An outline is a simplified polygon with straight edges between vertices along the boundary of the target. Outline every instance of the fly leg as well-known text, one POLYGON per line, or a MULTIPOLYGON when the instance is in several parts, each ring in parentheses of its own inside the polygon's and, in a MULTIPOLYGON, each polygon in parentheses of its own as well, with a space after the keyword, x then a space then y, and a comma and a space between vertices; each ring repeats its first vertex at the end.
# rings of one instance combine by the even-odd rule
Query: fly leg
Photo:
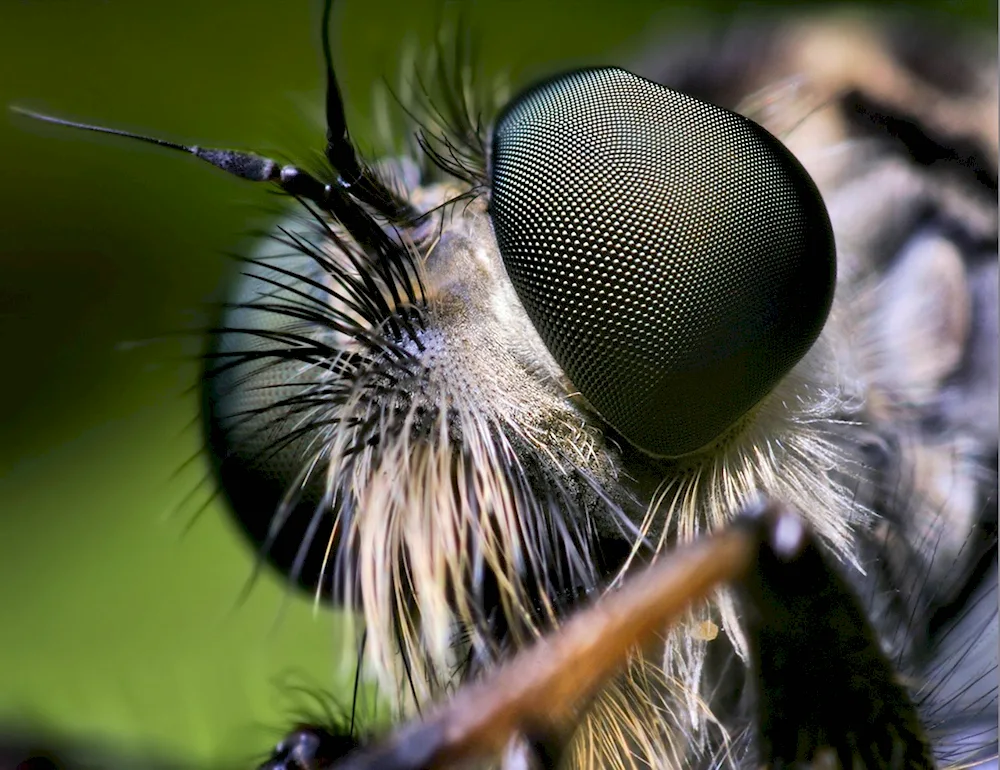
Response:
POLYGON ((422 718, 403 724, 387 736, 336 761, 269 762, 268 770, 415 770, 450 767, 501 755, 513 745, 519 747, 518 767, 555 767, 581 712, 610 677, 622 669, 630 652, 659 634, 689 605, 725 582, 737 587, 751 644, 756 709, 752 719, 754 738, 749 758, 770 766, 933 768, 928 747, 915 707, 880 648, 858 598, 829 562, 813 535, 795 512, 775 503, 755 502, 727 529, 675 550, 669 557, 635 575, 625 586, 577 613, 555 632, 426 712, 422 718))

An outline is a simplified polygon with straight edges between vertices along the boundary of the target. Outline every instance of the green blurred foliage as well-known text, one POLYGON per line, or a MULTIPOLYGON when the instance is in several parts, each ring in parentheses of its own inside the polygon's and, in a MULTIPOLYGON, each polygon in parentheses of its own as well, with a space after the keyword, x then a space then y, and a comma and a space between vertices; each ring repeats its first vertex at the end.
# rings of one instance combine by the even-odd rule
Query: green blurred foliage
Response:
MULTIPOLYGON (((232 265, 224 254, 248 251, 253 231, 268 227, 281 203, 275 196, 181 156, 134 143, 41 126, 11 115, 0 121, 3 235, 0 253, 0 341, 3 357, 0 479, 0 723, 23 723, 213 762, 247 756, 271 742, 288 715, 276 677, 302 671, 305 682, 346 693, 333 616, 288 593, 267 573, 241 602, 254 560, 204 486, 197 420, 198 330, 232 265)), ((8 2, 0 6, 0 102, 199 144, 257 148, 307 160, 322 144, 318 3, 263 0, 8 2)), ((783 11, 782 6, 725 1, 685 5, 648 1, 620 4, 584 0, 461 3, 486 73, 508 72, 515 83, 573 63, 624 62, 658 37, 783 11)), ((344 1, 335 15, 334 42, 354 135, 366 146, 372 82, 396 78, 401 50, 429 42, 448 2, 344 1)), ((996 30, 995 2, 895 4, 896 11, 996 30)))

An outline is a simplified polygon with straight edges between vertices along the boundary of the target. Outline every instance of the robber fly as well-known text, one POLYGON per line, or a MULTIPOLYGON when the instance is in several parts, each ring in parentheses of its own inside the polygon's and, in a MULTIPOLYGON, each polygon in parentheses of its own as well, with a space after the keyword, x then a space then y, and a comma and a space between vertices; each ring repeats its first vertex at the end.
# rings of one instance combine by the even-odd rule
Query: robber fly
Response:
POLYGON ((251 153, 186 145, 22 110, 42 121, 124 136, 186 153, 242 179, 271 186, 293 198, 288 215, 247 259, 208 335, 201 408, 208 455, 221 492, 257 554, 294 584, 358 617, 359 677, 376 682, 404 726, 381 736, 338 724, 303 724, 275 747, 267 768, 430 767, 470 759, 509 766, 654 767, 731 765, 913 767, 968 765, 996 757, 997 170, 995 54, 945 50, 930 63, 913 29, 894 35, 850 17, 757 30, 706 46, 651 51, 630 69, 598 67, 559 73, 503 98, 470 77, 463 37, 435 55, 399 99, 411 142, 404 158, 363 158, 346 121, 330 39, 331 2, 320 26, 327 81, 325 163, 315 170, 251 153), (638 630, 606 621, 616 604, 657 622, 638 630), (579 640, 589 636, 623 641, 600 655, 579 640), (677 575, 693 558, 702 577, 696 591, 677 575), (635 598, 649 596, 682 596, 669 607, 635 598), (552 688, 523 689, 534 676, 552 688))

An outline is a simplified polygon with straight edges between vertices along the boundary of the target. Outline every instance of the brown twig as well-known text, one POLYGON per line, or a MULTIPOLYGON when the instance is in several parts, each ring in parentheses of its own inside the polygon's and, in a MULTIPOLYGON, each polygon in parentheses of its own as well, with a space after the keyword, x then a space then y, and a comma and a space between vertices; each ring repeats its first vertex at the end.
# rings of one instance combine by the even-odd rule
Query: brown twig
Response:
POLYGON ((605 596, 567 621, 562 627, 432 709, 420 720, 403 725, 382 741, 351 756, 334 766, 333 770, 417 770, 439 768, 499 754, 518 735, 558 735, 570 727, 580 708, 625 664, 630 651, 664 632, 682 611, 720 584, 736 581, 744 575, 764 537, 804 531, 795 514, 776 505, 760 502, 749 505, 743 516, 725 530, 679 548, 626 583, 620 590, 605 596))

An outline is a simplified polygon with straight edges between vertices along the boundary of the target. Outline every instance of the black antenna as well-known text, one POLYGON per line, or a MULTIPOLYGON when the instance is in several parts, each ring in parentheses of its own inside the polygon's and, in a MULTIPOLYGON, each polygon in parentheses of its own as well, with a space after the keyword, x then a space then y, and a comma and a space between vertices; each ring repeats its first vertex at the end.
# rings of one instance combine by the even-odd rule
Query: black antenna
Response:
MULTIPOLYGON (((314 204, 337 220, 370 256, 396 306, 413 305, 423 296, 423 288, 412 257, 404 246, 392 240, 376 214, 395 227, 409 227, 421 218, 409 202, 390 189, 375 172, 361 161, 350 138, 342 100, 333 65, 329 31, 333 1, 325 0, 321 34, 327 81, 326 101, 327 129, 326 157, 338 175, 332 183, 325 182, 300 168, 249 152, 184 144, 122 130, 64 119, 11 105, 12 111, 38 121, 66 127, 123 137, 190 154, 230 174, 249 181, 273 183, 286 193, 314 204)), ((408 336, 415 339, 417 335, 405 313, 399 320, 408 336)))
POLYGON ((373 171, 361 162, 348 130, 343 100, 334 69, 330 34, 333 0, 325 0, 321 24, 321 39, 326 75, 326 119, 327 123, 325 155, 328 161, 340 176, 339 181, 344 188, 360 200, 371 206, 395 223, 414 221, 418 215, 411 205, 382 182, 373 171))
MULTIPOLYGON (((123 137, 190 154, 232 175, 254 182, 270 182, 294 197, 315 203, 319 208, 333 216, 374 259, 373 263, 387 287, 395 304, 401 306, 405 303, 399 289, 404 292, 409 303, 417 302, 422 290, 411 258, 404 248, 392 241, 380 224, 351 194, 350 190, 342 184, 327 184, 294 165, 281 165, 277 161, 249 152, 217 148, 203 148, 196 145, 186 145, 127 131, 64 119, 16 106, 10 106, 11 111, 39 121, 70 128, 123 137), (417 281, 419 292, 413 289, 413 280, 417 281)), ((405 314, 400 321, 409 338, 416 339, 416 333, 405 314)))
POLYGON ((274 160, 251 153, 232 150, 204 148, 194 145, 186 145, 123 130, 83 123, 40 113, 18 106, 10 106, 12 111, 38 121, 66 127, 123 137, 191 154, 226 172, 247 180, 259 182, 269 181, 280 182, 282 170, 274 160))
POLYGON ((327 143, 325 153, 328 160, 334 168, 348 178, 344 181, 351 185, 361 179, 362 173, 355 149, 351 141, 347 125, 343 101, 333 65, 330 34, 333 0, 325 0, 321 24, 321 40, 326 76, 326 94, 325 101, 327 129, 326 134, 327 143))
MULTIPOLYGON (((322 21, 321 37, 326 74, 326 114, 327 126, 325 156, 338 176, 334 185, 325 184, 295 166, 281 166, 274 160, 246 152, 185 145, 135 133, 58 118, 21 107, 11 106, 13 111, 39 121, 72 128, 125 137, 168 148, 189 153, 233 175, 255 182, 274 182, 287 192, 314 202, 329 211, 331 204, 340 211, 358 206, 358 202, 366 204, 394 224, 404 226, 412 225, 420 216, 407 200, 399 195, 381 180, 375 172, 361 161, 352 140, 347 126, 343 101, 333 66, 329 27, 332 16, 333 0, 325 0, 322 21)), ((368 217, 367 212, 359 211, 358 216, 368 217)))
POLYGON ((136 133, 64 119, 16 106, 10 106, 11 111, 42 122, 77 129, 123 137, 191 154, 232 175, 255 182, 272 182, 288 193, 317 203, 325 210, 336 214, 333 209, 343 202, 346 192, 321 182, 306 172, 292 165, 281 165, 272 159, 247 152, 217 148, 203 148, 196 145, 186 145, 136 133))

